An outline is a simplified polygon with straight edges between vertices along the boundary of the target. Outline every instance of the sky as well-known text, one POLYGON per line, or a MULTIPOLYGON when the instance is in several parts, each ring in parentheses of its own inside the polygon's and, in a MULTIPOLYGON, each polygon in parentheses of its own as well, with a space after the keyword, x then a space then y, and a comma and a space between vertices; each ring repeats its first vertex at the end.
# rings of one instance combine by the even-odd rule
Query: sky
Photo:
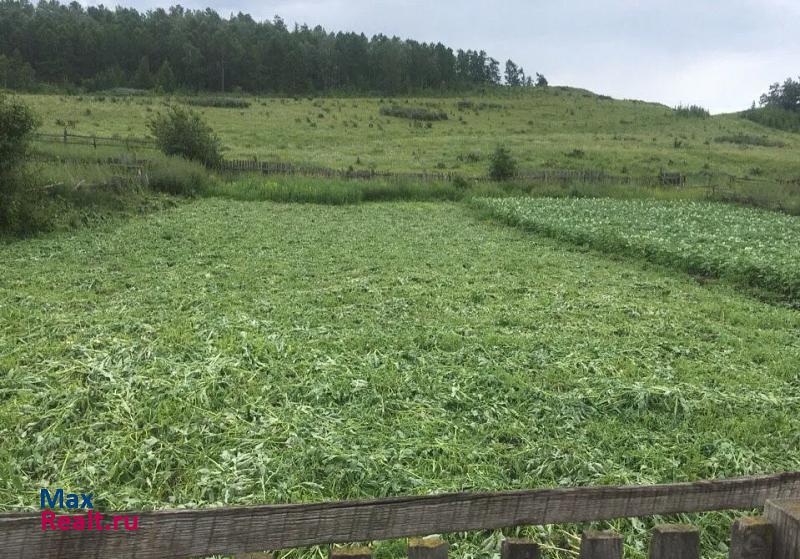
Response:
MULTIPOLYGON (((800 0, 498 0, 494 2, 471 0, 223 0, 173 0, 106 0, 105 5, 119 4, 145 10, 177 3, 187 8, 212 8, 225 17, 238 12, 250 13, 255 19, 271 19, 278 14, 289 24, 323 25, 327 30, 364 32, 368 36, 380 33, 429 42, 441 42, 452 48, 482 49, 502 63, 510 57, 529 73, 542 72, 552 84, 581 87, 617 98, 640 99, 668 104, 699 104, 716 113, 744 110, 765 91, 771 83, 800 75, 800 0)), ((84 5, 102 3, 89 0, 84 5)))

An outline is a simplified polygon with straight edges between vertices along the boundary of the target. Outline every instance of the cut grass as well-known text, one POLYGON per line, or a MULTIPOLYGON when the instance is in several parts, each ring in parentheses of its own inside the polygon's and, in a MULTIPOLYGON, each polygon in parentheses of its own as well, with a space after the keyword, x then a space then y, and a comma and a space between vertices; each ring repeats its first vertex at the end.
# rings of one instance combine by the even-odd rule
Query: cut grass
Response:
POLYGON ((778 294, 796 307, 800 304, 800 220, 791 216, 722 204, 689 202, 664 202, 649 200, 601 200, 538 198, 475 199, 475 205, 507 223, 606 252, 636 256, 695 274, 723 278, 738 285, 766 290, 778 294))
MULTIPOLYGON (((800 314, 740 295, 724 285, 699 286, 685 277, 588 254, 520 230, 476 219, 468 208, 453 204, 393 203, 331 207, 206 199, 114 226, 0 246, 0 509, 36 509, 39 486, 92 491, 100 508, 135 509, 310 501, 445 491, 679 481, 793 470, 800 461, 800 388, 796 366, 800 358, 800 314)), ((680 518, 702 525, 704 557, 722 559, 731 514, 714 513, 680 518)), ((644 558, 645 531, 659 518, 597 524, 622 530, 632 559, 644 558)), ((497 532, 452 537, 454 557, 472 557, 497 550, 497 532)), ((577 526, 517 529, 507 532, 548 538, 556 546, 575 550, 577 526)), ((400 557, 403 548, 391 542, 378 546, 382 557, 400 557)))

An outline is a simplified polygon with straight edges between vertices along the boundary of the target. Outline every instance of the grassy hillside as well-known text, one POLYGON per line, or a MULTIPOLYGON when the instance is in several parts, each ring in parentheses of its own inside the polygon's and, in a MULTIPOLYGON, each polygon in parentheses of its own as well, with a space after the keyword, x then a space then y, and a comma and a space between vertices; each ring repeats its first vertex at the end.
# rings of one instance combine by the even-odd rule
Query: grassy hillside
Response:
MULTIPOLYGON (((765 304, 718 285, 701 286, 684 276, 591 255, 517 229, 479 220, 465 207, 453 204, 373 204, 336 207, 204 200, 124 224, 4 245, 0 274, 0 484, 0 509, 27 509, 35 504, 32 487, 91 487, 99 506, 127 509, 243 503, 292 502, 447 491, 693 480, 794 469, 800 460, 797 365, 800 355, 800 314, 765 304)), ((722 559, 729 517, 716 513, 689 519, 703 525, 704 558, 722 559)), ((483 556, 496 548, 497 534, 452 535, 455 557, 483 556)), ((629 538, 628 558, 643 559, 644 531, 658 518, 614 523, 629 538)), ((557 546, 574 550, 576 526, 532 529, 540 537, 553 529, 557 546)), ((402 557, 403 547, 382 544, 382 558, 402 557)), ((564 559, 572 555, 553 551, 548 557, 564 559)))
MULTIPOLYGON (((740 176, 791 177, 800 176, 800 136, 763 127, 733 114, 704 118, 681 117, 663 105, 634 101, 617 101, 581 90, 555 87, 544 90, 504 91, 461 98, 327 98, 312 99, 250 98, 248 108, 197 108, 220 135, 230 158, 276 159, 345 168, 405 171, 442 170, 470 174, 485 174, 488 154, 500 143, 507 145, 525 168, 601 168, 612 174, 656 174, 661 168, 689 173, 724 172, 740 176), (449 119, 426 123, 380 114, 381 107, 395 106, 445 112, 449 119)), ((62 133, 66 124, 72 134, 146 136, 145 122, 167 99, 147 97, 118 98, 86 95, 82 97, 24 95, 43 120, 42 132, 62 133)))

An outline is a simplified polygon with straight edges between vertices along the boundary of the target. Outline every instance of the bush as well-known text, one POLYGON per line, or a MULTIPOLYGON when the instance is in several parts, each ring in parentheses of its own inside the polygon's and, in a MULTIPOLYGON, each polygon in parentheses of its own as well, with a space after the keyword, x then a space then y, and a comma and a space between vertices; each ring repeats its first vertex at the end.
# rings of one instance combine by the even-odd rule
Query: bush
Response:
POLYGON ((741 145, 747 145, 765 147, 776 147, 780 148, 785 147, 785 143, 778 140, 773 140, 764 135, 764 136, 749 135, 740 133, 739 134, 716 137, 714 141, 718 143, 731 143, 741 145))
POLYGON ((37 125, 36 119, 32 111, 25 105, 0 95, 0 173, 8 173, 20 165, 24 160, 28 150, 31 136, 37 125))
POLYGON ((209 167, 217 166, 221 163, 220 144, 219 139, 210 127, 202 120, 198 114, 190 110, 175 106, 170 106, 166 114, 158 114, 146 124, 155 138, 157 147, 168 156, 180 156, 190 160, 197 161, 209 167))
POLYGON ((31 181, 22 168, 29 149, 30 138, 37 125, 36 117, 28 107, 16 101, 0 95, 0 229, 17 233, 27 233, 41 228, 40 210, 41 206, 37 200, 37 193, 31 186, 31 181))
POLYGON ((234 108, 241 109, 250 107, 250 102, 244 99, 225 97, 189 97, 182 100, 183 103, 187 105, 217 108, 234 108))
POLYGON ((496 181, 500 181, 510 179, 516 174, 517 168, 517 163, 508 150, 502 146, 498 146, 490 158, 489 174, 492 179, 496 181))
POLYGON ((419 121, 437 121, 448 120, 448 116, 446 112, 439 110, 428 109, 420 107, 401 107, 396 105, 389 107, 380 107, 380 115, 409 119, 419 121))
POLYGON ((204 193, 207 189, 209 182, 207 171, 199 163, 176 157, 171 157, 152 161, 147 165, 147 177, 150 188, 156 191, 175 195, 194 196, 204 193))

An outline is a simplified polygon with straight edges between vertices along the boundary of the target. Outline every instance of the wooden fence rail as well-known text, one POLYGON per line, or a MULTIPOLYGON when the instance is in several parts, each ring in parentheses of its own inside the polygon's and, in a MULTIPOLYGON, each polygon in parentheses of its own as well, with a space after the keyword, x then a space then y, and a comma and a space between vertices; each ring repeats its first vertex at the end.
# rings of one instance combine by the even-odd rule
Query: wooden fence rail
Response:
MULTIPOLYGON (((493 493, 464 493, 313 504, 275 505, 196 510, 178 510, 136 513, 139 518, 137 531, 98 531, 88 532, 41 530, 41 515, 37 513, 16 513, 0 515, 0 555, 7 557, 50 559, 66 557, 101 557, 151 559, 202 557, 217 554, 237 554, 327 544, 372 541, 441 533, 504 528, 513 526, 587 522, 619 518, 735 509, 746 510, 764 507, 768 500, 800 499, 800 472, 767 476, 649 486, 611 486, 547 489, 493 493)), ((785 503, 767 507, 767 515, 778 533, 797 538, 778 559, 798 559, 791 546, 800 544, 796 531, 800 520, 800 504, 795 510, 785 503)), ((591 544, 588 548, 606 548, 614 545, 591 544)))
MULTIPOLYGON (((545 169, 541 170, 522 170, 513 177, 520 181, 555 183, 581 182, 597 184, 616 184, 644 186, 673 186, 680 187, 689 184, 715 189, 732 187, 736 184, 787 184, 800 185, 800 177, 773 179, 763 179, 755 177, 739 177, 722 173, 702 173, 688 174, 677 172, 661 172, 651 175, 615 175, 601 169, 545 169)), ((433 172, 394 172, 365 169, 341 169, 297 163, 226 159, 217 167, 220 171, 233 173, 250 172, 268 175, 293 175, 329 178, 364 179, 386 178, 384 179, 446 182, 461 178, 471 181, 491 181, 488 176, 463 176, 457 173, 433 172)), ((65 129, 63 134, 38 133, 33 136, 37 142, 85 145, 94 147, 103 146, 150 149, 156 149, 155 141, 150 138, 118 138, 71 134, 65 129)), ((93 161, 93 158, 55 158, 67 161, 93 161)))

